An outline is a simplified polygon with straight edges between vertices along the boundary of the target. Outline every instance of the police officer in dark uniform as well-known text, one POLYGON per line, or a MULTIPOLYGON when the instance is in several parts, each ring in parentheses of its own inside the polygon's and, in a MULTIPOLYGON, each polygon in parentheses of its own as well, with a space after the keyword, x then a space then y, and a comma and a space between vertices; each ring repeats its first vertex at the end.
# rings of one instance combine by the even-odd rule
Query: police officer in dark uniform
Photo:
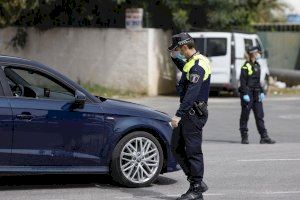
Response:
POLYGON ((202 193, 208 189, 207 185, 203 182, 204 166, 202 148, 202 129, 206 123, 208 118, 207 103, 209 94, 211 70, 209 60, 198 52, 196 51, 194 41, 190 35, 186 33, 180 33, 172 37, 172 45, 167 49, 171 52, 171 56, 173 61, 182 73, 181 78, 177 86, 177 90, 180 96, 180 106, 172 120, 172 124, 174 128, 172 139, 172 149, 174 156, 184 171, 190 184, 189 190, 177 199, 184 200, 190 200, 194 199, 201 200, 203 199, 202 193))
POLYGON ((249 144, 248 137, 248 129, 247 125, 249 118, 250 111, 253 110, 255 118, 258 131, 261 137, 260 144, 273 144, 276 142, 270 138, 265 127, 264 120, 263 102, 265 95, 262 87, 260 81, 261 71, 259 63, 257 61, 261 56, 260 49, 255 46, 249 48, 247 52, 248 54, 248 59, 242 67, 241 71, 240 80, 240 88, 239 90, 241 94, 241 103, 242 109, 240 119, 240 131, 242 140, 241 141, 242 144, 249 144))

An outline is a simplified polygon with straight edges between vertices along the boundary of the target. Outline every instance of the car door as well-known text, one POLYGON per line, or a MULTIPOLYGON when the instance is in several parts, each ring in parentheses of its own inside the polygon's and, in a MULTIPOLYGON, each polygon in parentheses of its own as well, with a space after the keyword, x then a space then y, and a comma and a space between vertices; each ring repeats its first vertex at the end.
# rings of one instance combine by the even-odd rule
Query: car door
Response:
POLYGON ((10 164, 11 153, 12 139, 13 130, 12 111, 9 102, 6 96, 2 85, 5 83, 6 79, 4 75, 3 71, 0 67, 0 167, 7 166, 11 165, 10 164))
POLYGON ((75 91, 60 80, 50 75, 33 68, 11 67, 6 67, 4 71, 10 82, 10 87, 12 88, 14 96, 9 99, 12 108, 14 123, 13 141, 12 150, 12 164, 19 166, 95 166, 100 164, 101 151, 106 137, 103 131, 104 121, 104 117, 101 111, 100 105, 87 100, 83 108, 74 108, 75 91))

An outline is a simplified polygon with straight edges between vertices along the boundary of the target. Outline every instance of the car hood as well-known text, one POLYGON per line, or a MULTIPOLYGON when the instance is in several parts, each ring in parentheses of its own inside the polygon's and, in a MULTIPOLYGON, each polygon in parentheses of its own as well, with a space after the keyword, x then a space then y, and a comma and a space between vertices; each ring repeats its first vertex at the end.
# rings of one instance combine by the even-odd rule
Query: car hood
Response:
POLYGON ((120 115, 131 116, 147 118, 155 119, 163 121, 171 121, 171 119, 169 115, 160 111, 151 108, 143 105, 124 101, 119 100, 107 99, 101 103, 102 107, 103 108, 105 113, 107 113, 115 115, 120 115))

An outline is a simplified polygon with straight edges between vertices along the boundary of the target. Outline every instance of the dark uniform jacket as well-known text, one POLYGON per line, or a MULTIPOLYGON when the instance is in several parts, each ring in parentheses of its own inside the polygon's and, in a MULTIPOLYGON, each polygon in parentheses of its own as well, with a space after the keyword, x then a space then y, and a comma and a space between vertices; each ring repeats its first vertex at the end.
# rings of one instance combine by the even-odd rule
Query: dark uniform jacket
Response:
POLYGON ((189 60, 193 58, 193 55, 192 58, 191 58, 185 62, 183 60, 179 59, 172 59, 174 63, 175 63, 177 67, 182 73, 182 74, 181 78, 176 87, 178 93, 180 97, 180 106, 176 113, 176 116, 181 117, 182 117, 193 107, 193 103, 196 102, 202 102, 200 101, 207 102, 208 100, 209 93, 210 87, 210 73, 208 77, 204 82, 205 73, 206 73, 203 67, 199 65, 199 60, 196 60, 194 65, 193 65, 189 71, 189 79, 187 78, 187 74, 183 69, 185 65, 189 60))
POLYGON ((240 86, 239 90, 242 95, 249 95, 252 91, 256 90, 257 91, 264 92, 260 82, 261 70, 259 63, 255 61, 254 63, 248 61, 247 60, 241 69, 240 80, 240 86))

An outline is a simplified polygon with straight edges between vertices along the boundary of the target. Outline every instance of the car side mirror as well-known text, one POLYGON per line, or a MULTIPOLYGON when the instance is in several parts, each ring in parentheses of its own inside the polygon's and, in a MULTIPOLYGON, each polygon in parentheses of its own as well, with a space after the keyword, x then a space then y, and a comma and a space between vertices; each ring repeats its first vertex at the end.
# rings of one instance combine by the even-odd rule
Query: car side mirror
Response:
POLYGON ((81 91, 77 90, 76 89, 75 95, 75 99, 73 107, 75 109, 83 109, 85 104, 86 98, 85 93, 84 95, 81 91))
POLYGON ((264 53, 264 57, 267 58, 269 57, 269 53, 268 50, 265 50, 264 53))

